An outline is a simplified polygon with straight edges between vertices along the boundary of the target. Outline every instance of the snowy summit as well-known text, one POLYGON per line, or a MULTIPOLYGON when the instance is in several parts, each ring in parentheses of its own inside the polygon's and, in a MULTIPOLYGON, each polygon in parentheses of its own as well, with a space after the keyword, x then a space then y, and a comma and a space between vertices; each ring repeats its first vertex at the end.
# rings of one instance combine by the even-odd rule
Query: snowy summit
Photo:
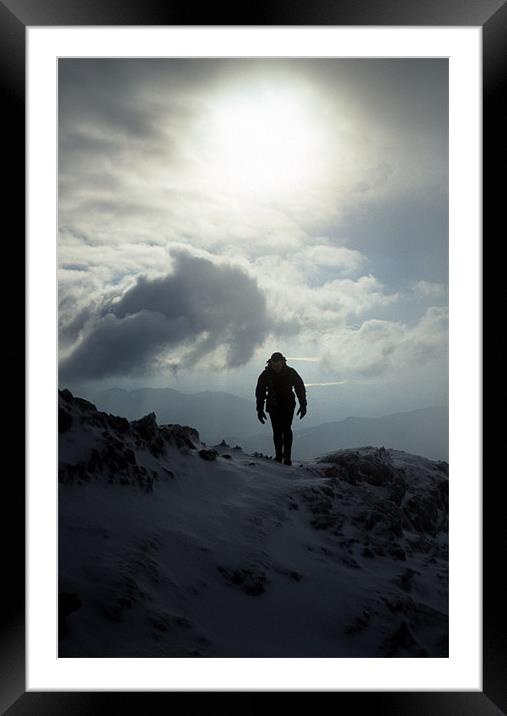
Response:
POLYGON ((239 445, 205 445, 191 426, 158 425, 154 413, 133 421, 97 410, 92 403, 59 390, 59 657, 448 657, 448 464, 380 446, 339 450, 285 466, 260 453, 246 454, 239 445))

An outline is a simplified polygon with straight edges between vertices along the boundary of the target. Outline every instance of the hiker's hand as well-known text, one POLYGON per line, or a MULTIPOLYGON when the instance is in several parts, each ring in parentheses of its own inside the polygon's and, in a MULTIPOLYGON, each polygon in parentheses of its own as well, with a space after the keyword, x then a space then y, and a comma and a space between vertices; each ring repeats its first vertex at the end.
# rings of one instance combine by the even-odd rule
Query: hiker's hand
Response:
POLYGON ((301 419, 305 416, 307 411, 306 406, 300 406, 296 414, 299 415, 300 415, 300 419, 301 419))
POLYGON ((259 410, 258 412, 257 410, 257 416, 259 420, 263 425, 266 420, 267 420, 267 416, 265 414, 263 410, 259 410))

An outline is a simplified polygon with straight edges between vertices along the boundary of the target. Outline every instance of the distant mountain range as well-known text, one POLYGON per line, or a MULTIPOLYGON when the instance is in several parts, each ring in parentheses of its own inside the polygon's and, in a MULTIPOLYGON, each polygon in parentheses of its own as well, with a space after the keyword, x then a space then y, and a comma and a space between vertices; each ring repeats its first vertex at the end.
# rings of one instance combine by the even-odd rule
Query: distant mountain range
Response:
MULTIPOLYGON (((138 419, 151 412, 155 412, 158 423, 176 423, 195 427, 206 444, 213 445, 224 439, 230 444, 240 444, 246 451, 270 454, 274 451, 269 420, 262 428, 256 417, 254 400, 249 400, 224 392, 205 391, 192 394, 184 393, 171 388, 142 388, 130 391, 118 388, 108 389, 85 396, 101 410, 133 420, 138 419)), ((298 459, 316 456, 335 449, 369 445, 406 451, 432 459, 448 461, 448 407, 435 406, 377 417, 349 417, 344 420, 327 422, 308 424, 313 416, 308 416, 302 421, 296 416, 293 425, 294 435, 293 456, 298 459)))
POLYGON ((250 401, 225 392, 204 391, 193 394, 184 393, 171 388, 142 388, 130 391, 118 388, 88 394, 86 397, 94 403, 98 409, 123 416, 130 420, 136 420, 151 412, 156 413, 158 423, 176 423, 196 427, 205 442, 220 441, 225 435, 236 434, 241 437, 253 434, 259 425, 256 415, 254 398, 250 401))
MULTIPOLYGON (((310 458, 336 449, 357 447, 367 445, 401 450, 433 459, 448 461, 448 407, 431 407, 407 412, 391 414, 376 418, 350 417, 344 420, 329 422, 305 429, 298 428, 299 416, 293 424, 294 434, 293 455, 297 458, 310 458)), ((271 433, 258 433, 243 440, 242 445, 247 450, 270 451, 272 442, 271 433)))

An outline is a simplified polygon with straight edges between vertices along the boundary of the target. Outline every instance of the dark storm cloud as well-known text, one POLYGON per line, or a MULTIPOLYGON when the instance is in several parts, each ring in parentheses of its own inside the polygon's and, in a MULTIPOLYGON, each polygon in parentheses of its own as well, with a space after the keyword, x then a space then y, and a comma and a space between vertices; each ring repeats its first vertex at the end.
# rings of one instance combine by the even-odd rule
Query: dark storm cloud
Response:
MULTIPOLYGON (((76 312, 68 322, 60 318, 59 323, 59 343, 61 347, 67 348, 72 346, 85 326, 93 317, 93 306, 86 306, 76 312)), ((74 303, 71 296, 60 299, 59 312, 62 315, 65 311, 69 314, 66 304, 74 303)))
MULTIPOLYGON (((139 276, 135 285, 129 289, 117 300, 109 300, 95 311, 84 330, 82 339, 68 356, 60 362, 60 376, 67 380, 92 379, 115 375, 127 375, 147 371, 158 356, 166 350, 182 345, 190 349, 185 358, 186 365, 192 364, 222 345, 226 347, 226 360, 229 367, 243 365, 250 359, 256 347, 274 330, 292 333, 297 331, 297 322, 276 321, 268 315, 265 300, 255 281, 237 267, 216 264, 207 259, 180 251, 174 255, 175 263, 173 272, 163 277, 153 278, 139 276)), ((86 308, 81 314, 81 319, 87 315, 86 308)))

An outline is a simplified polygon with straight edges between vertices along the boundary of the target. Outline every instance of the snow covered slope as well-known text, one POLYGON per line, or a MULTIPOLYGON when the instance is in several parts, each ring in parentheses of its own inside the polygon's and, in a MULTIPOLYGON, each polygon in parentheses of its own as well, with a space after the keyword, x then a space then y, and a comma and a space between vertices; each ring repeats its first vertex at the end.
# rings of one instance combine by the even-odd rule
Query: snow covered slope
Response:
POLYGON ((94 404, 59 390, 59 596, 60 622, 59 657, 448 657, 448 465, 402 452, 368 447, 338 451, 285 466, 259 453, 245 454, 240 446, 203 446, 196 431, 188 426, 158 425, 154 413, 134 422, 96 410, 94 404))

